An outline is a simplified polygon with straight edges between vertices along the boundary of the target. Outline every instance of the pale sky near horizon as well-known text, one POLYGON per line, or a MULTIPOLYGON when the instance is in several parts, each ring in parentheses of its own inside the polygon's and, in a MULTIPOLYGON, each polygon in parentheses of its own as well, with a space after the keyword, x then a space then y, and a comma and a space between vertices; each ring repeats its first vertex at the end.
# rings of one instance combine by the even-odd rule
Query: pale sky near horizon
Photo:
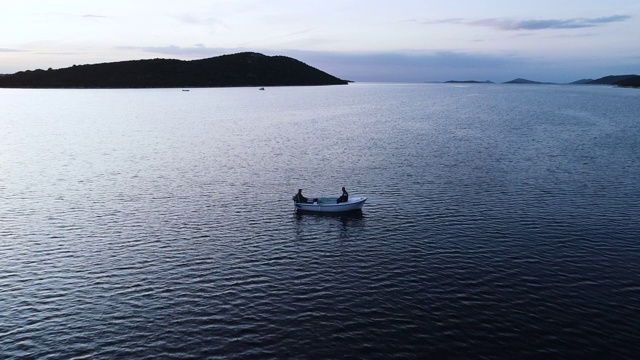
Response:
POLYGON ((640 74, 640 0, 547 0, 527 1, 505 0, 460 0, 442 1, 428 0, 364 1, 334 0, 312 1, 296 0, 189 0, 177 1, 155 0, 55 0, 0 1, 0 74, 26 70, 69 67, 73 65, 152 58, 197 59, 245 51, 291 56, 340 78, 358 81, 412 82, 458 80, 488 80, 500 82, 519 77, 540 81, 566 82, 615 74, 640 74))

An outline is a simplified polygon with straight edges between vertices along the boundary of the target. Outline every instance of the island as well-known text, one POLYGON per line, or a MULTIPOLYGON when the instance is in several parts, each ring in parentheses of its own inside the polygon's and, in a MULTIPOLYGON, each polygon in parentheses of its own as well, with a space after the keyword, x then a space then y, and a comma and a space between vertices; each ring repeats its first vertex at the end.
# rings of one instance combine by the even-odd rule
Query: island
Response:
POLYGON ((458 84, 495 84, 491 81, 487 80, 483 81, 471 80, 447 80, 449 81, 445 81, 445 83, 458 84))
MULTIPOLYGON (((619 87, 627 87, 640 88, 640 76, 632 74, 630 75, 611 75, 600 78, 594 80, 589 78, 587 79, 582 79, 569 83, 575 85, 611 85, 619 87)), ((555 84, 557 83, 543 82, 539 82, 521 78, 519 78, 506 82, 503 84, 555 84)))
POLYGON ((510 81, 504 82, 504 84, 553 84, 555 83, 543 82, 539 82, 521 78, 517 78, 510 81))
POLYGON ((612 75, 606 76, 589 82, 586 84, 597 85, 612 85, 622 87, 640 87, 640 76, 632 74, 628 75, 612 75))
POLYGON ((300 61, 286 56, 268 56, 252 51, 197 60, 152 59, 81 65, 58 69, 20 71, 14 74, 0 76, 0 88, 175 88, 198 87, 239 87, 341 85, 349 83, 300 61))
POLYGON ((640 88, 640 76, 636 75, 635 76, 629 77, 622 80, 617 81, 615 84, 616 86, 621 87, 640 88))

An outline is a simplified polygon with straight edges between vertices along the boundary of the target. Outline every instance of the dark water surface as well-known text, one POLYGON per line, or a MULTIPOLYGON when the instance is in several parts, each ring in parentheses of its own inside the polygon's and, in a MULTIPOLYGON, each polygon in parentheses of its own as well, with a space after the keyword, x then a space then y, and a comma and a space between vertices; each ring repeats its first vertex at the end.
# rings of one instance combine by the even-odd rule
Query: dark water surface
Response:
POLYGON ((226 359, 277 358, 598 358, 635 359, 640 349, 640 91, 590 86, 425 85, 353 84, 346 86, 249 89, 63 90, 0 90, 0 358, 222 358, 226 359), (299 187, 307 196, 338 195, 343 185, 352 194, 369 197, 362 214, 343 216, 295 215, 290 198, 299 187))

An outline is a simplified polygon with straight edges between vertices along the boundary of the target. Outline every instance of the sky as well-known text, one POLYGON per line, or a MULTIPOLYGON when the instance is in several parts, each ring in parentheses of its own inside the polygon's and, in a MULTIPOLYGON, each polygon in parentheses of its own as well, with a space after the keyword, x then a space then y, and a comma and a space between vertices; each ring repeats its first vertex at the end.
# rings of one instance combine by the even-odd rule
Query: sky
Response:
POLYGON ((19 0, 0 0, 0 75, 26 70, 70 67, 74 65, 156 58, 190 60, 248 51, 292 57, 340 78, 361 82, 423 82, 457 80, 486 80, 502 82, 518 78, 547 82, 570 82, 585 78, 597 78, 609 75, 640 74, 640 0, 393 0, 180 0, 19 0))

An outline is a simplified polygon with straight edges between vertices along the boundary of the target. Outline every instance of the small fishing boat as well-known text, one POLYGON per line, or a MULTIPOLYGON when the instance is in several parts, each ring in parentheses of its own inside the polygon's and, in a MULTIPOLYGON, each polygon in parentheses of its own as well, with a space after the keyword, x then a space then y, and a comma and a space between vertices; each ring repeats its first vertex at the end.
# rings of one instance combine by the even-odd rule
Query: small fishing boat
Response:
POLYGON ((293 198, 295 208, 297 211, 312 212, 335 213, 361 210, 367 199, 366 197, 349 197, 347 201, 338 203, 338 197, 330 197, 310 198, 305 202, 296 202, 296 195, 293 198))

